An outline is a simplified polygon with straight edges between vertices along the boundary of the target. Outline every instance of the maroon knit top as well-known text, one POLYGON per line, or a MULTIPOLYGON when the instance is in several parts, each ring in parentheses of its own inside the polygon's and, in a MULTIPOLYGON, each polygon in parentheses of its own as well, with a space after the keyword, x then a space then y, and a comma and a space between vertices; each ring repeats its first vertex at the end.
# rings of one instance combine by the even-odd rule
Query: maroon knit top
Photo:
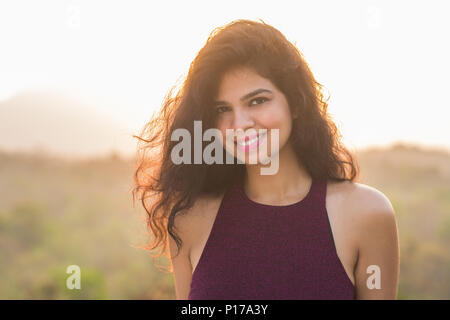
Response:
POLYGON ((297 203, 281 206, 266 205, 250 200, 245 193, 241 183, 237 183, 227 190, 222 200, 206 244, 193 274, 188 299, 209 299, 224 300, 247 299, 355 299, 355 288, 346 273, 336 251, 325 204, 327 186, 326 181, 313 180, 310 189, 306 197, 297 203))

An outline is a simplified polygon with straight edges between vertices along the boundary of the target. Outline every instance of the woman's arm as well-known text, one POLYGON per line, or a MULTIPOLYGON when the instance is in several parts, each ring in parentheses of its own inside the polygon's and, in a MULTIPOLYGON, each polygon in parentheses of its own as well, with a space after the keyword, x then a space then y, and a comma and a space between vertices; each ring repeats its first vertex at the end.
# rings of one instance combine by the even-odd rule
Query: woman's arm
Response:
POLYGON ((211 201, 209 198, 201 196, 195 200, 192 207, 175 216, 174 223, 175 230, 183 242, 183 244, 177 256, 177 247, 174 239, 169 234, 169 244, 174 277, 176 296, 177 300, 187 300, 190 290, 193 269, 190 257, 190 252, 192 247, 198 240, 201 235, 203 222, 204 220, 203 215, 212 213, 212 209, 217 211, 219 200, 211 201))
POLYGON ((358 257, 354 272, 355 277, 356 299, 397 299, 399 270, 399 253, 398 232, 394 209, 386 196, 376 189, 367 186, 359 185, 352 197, 353 201, 358 209, 354 211, 356 228, 358 243, 358 257))
POLYGON ((192 276, 192 268, 189 257, 189 250, 187 250, 187 245, 185 240, 177 256, 177 247, 175 242, 173 238, 169 234, 169 243, 171 258, 172 267, 174 276, 176 299, 179 300, 187 300, 190 289, 191 280, 192 276))

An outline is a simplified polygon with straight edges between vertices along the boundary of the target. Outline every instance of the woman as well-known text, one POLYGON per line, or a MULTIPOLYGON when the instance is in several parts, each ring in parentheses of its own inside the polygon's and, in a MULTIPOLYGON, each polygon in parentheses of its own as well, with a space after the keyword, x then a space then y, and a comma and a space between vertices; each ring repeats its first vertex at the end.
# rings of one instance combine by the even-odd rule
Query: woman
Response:
MULTIPOLYGON (((389 200, 378 189, 355 182, 359 170, 351 154, 339 141, 340 135, 327 110, 327 103, 323 96, 321 85, 316 81, 298 49, 276 29, 262 21, 236 20, 223 27, 214 30, 192 63, 182 87, 166 96, 162 109, 145 127, 139 139, 144 143, 135 176, 136 186, 132 194, 142 191, 142 202, 148 215, 147 224, 154 237, 147 248, 151 250, 161 246, 164 254, 169 246, 177 299, 396 299, 397 293, 399 262, 398 240, 395 214, 389 200), (180 129, 186 130, 194 137, 194 121, 201 121, 202 129, 216 128, 222 135, 223 159, 231 154, 239 161, 215 163, 173 163, 173 152, 178 142, 172 140, 172 133, 180 129), (263 168, 269 166, 267 159, 278 160, 277 171, 270 174, 261 174, 263 168), (232 137, 232 144, 227 144, 227 130, 235 130, 241 134, 232 137), (153 196, 151 205, 144 203, 149 194, 153 196), (265 158, 260 152, 264 147, 270 151, 265 158), (265 130, 268 134, 258 135, 253 130, 265 130), (256 155, 257 162, 250 162, 251 157, 256 155)), ((190 150, 183 150, 184 156, 191 154, 190 150)), ((210 142, 202 141, 203 148, 210 142)))

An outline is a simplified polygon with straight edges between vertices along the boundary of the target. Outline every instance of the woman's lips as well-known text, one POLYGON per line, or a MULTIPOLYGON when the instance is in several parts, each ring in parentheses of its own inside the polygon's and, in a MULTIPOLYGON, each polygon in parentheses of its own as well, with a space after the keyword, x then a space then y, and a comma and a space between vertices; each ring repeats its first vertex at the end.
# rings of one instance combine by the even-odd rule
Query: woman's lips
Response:
POLYGON ((236 146, 241 150, 247 152, 254 149, 263 142, 266 136, 267 132, 265 132, 265 133, 251 137, 247 137, 244 139, 239 140, 241 141, 235 141, 236 146))

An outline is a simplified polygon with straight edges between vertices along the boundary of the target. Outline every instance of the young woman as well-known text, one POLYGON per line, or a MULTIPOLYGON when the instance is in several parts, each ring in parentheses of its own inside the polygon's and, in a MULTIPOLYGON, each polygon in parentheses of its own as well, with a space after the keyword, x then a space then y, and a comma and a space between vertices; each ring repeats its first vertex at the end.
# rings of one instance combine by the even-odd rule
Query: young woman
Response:
MULTIPOLYGON (((147 249, 162 247, 163 254, 169 249, 177 299, 396 299, 399 267, 398 237, 394 210, 386 196, 375 188, 356 182, 358 167, 350 152, 339 141, 340 135, 327 110, 327 103, 323 96, 321 85, 316 81, 298 49, 275 28, 261 21, 237 20, 214 31, 196 57, 181 88, 167 95, 162 108, 145 127, 139 139, 144 143, 135 176, 136 186, 133 193, 142 192, 141 200, 148 215, 146 223, 154 236, 147 249), (179 129, 185 129, 195 137, 194 121, 201 121, 202 129, 214 128, 222 132, 223 163, 173 163, 173 151, 178 142, 172 140, 172 133, 179 129), (258 153, 256 162, 250 162, 250 156, 265 146, 268 151, 275 142, 278 148, 265 159, 258 153), (274 174, 261 174, 261 169, 269 165, 264 160, 278 158, 278 168, 274 174), (226 144, 227 132, 230 128, 244 133, 226 144), (230 164, 224 159, 230 153, 240 160, 230 164), (266 130, 267 134, 246 134, 251 130, 266 130), (276 142, 271 132, 279 133, 276 142), (144 202, 151 195, 151 204, 144 202)), ((202 140, 202 148, 211 142, 202 140)))

